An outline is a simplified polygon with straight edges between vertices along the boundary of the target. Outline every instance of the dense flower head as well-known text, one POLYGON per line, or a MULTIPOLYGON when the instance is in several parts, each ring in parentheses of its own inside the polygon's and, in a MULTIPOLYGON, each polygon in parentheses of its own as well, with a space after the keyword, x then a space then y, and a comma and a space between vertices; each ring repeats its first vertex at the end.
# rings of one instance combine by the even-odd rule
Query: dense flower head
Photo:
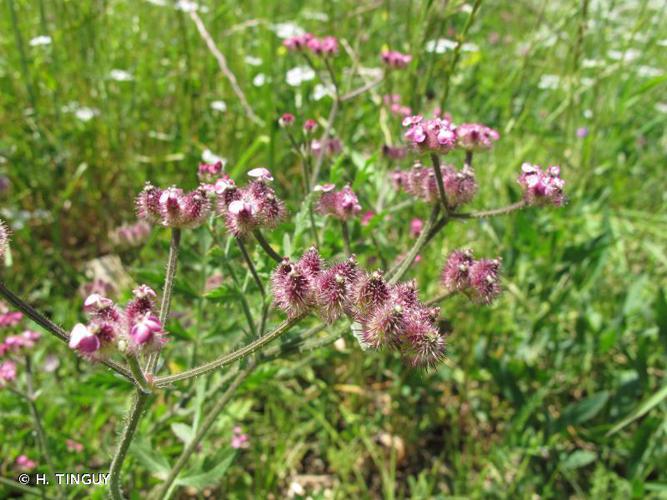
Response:
POLYGON ((279 119, 278 122, 281 127, 288 127, 294 124, 295 118, 294 114, 288 113, 283 113, 279 119))
POLYGON ((16 459, 15 463, 20 470, 25 471, 31 471, 37 467, 37 463, 29 458, 25 455, 19 455, 16 459))
POLYGON ((360 212, 362 208, 356 195, 349 185, 347 185, 339 191, 334 191, 335 186, 331 184, 327 184, 314 187, 315 191, 319 191, 322 193, 317 206, 317 211, 324 215, 330 215, 341 220, 348 220, 357 216, 360 212))
POLYGON ((22 321, 23 317, 23 313, 19 311, 5 311, 0 314, 0 328, 4 328, 11 327, 16 325, 22 321))
POLYGON ((410 223, 410 235, 412 238, 416 238, 421 234, 424 224, 423 220, 419 218, 413 218, 410 223))
POLYGON ((391 160, 400 160, 404 159, 407 155, 407 148, 403 147, 384 145, 382 149, 383 155, 387 158, 391 160))
POLYGON ((272 228, 285 218, 286 212, 284 204, 276 195, 274 190, 269 184, 273 181, 273 177, 267 169, 261 167, 250 170, 247 174, 254 180, 242 188, 237 188, 231 179, 226 179, 220 183, 220 189, 215 188, 218 195, 218 211, 224 218, 227 229, 235 236, 242 237, 259 228, 272 228))
POLYGON ((248 448, 250 444, 248 435, 242 431, 241 426, 235 426, 233 429, 233 433, 231 441, 231 447, 235 449, 243 449, 248 448))
POLYGON ((76 325, 70 333, 69 346, 87 359, 93 361, 99 361, 105 359, 116 349, 134 355, 144 352, 158 351, 166 340, 166 333, 155 312, 155 292, 145 284, 133 289, 133 297, 123 309, 111 300, 98 294, 93 294, 84 301, 84 310, 90 319, 86 324, 80 323, 76 325))
POLYGON ((133 224, 124 224, 112 230, 109 235, 112 243, 118 247, 127 248, 139 246, 147 240, 150 234, 151 227, 149 223, 143 219, 133 224))
POLYGON ((212 182, 219 177, 223 173, 224 167, 223 162, 219 160, 219 161, 211 163, 207 163, 203 162, 199 164, 197 174, 200 181, 205 182, 212 182))
MULTIPOLYGON (((437 182, 433 168, 427 168, 417 161, 409 171, 396 170, 391 175, 391 179, 396 189, 402 189, 414 196, 429 202, 437 201, 439 197, 437 182)), ((459 170, 450 165, 441 165, 440 169, 443 180, 443 185, 449 206, 456 207, 471 201, 477 191, 477 185, 473 169, 468 165, 459 170)))
POLYGON ((4 221, 0 220, 0 259, 4 259, 5 254, 7 251, 9 244, 9 231, 4 221))
POLYGON ((551 166, 544 170, 538 165, 534 165, 529 163, 523 163, 521 168, 522 172, 518 179, 524 193, 524 200, 531 205, 546 205, 551 204, 555 206, 562 206, 565 202, 565 198, 563 190, 565 182, 560 176, 560 167, 556 166, 551 166))
POLYGON ((0 354, 4 354, 7 352, 17 352, 23 349, 28 349, 34 347, 36 343, 40 338, 42 334, 30 330, 26 330, 20 334, 7 336, 0 346, 0 354))
POLYGON ((500 272, 501 262, 500 258, 475 260, 470 249, 454 250, 448 257, 442 273, 442 282, 447 290, 464 292, 475 301, 484 304, 490 304, 501 293, 500 278, 500 272))
POLYGON ((499 135, 497 131, 484 125, 475 123, 466 123, 456 126, 456 133, 459 147, 469 151, 477 150, 490 149, 499 138, 499 135))
POLYGON ((429 308, 420 302, 415 281, 389 284, 380 270, 367 272, 360 268, 354 256, 337 263, 326 265, 315 248, 310 248, 296 263, 286 258, 277 266, 272 275, 272 288, 276 306, 293 318, 310 311, 315 312, 327 323, 332 323, 344 315, 348 316, 359 328, 352 327, 363 348, 389 348, 398 350, 410 365, 429 368, 441 361, 445 353, 445 341, 437 326, 439 308, 429 308))
POLYGON ((194 228, 204 223, 210 212, 211 206, 207 193, 207 189, 203 185, 188 193, 174 186, 164 189, 159 189, 148 182, 137 198, 137 214, 140 219, 144 219, 152 223, 174 228, 194 228))
POLYGON ((405 118, 402 123, 407 130, 404 136, 415 149, 424 152, 431 152, 443 154, 447 153, 456 147, 457 141, 457 136, 456 129, 450 120, 441 118, 434 118, 426 120, 420 115, 413 115, 405 118))
POLYGON ((323 56, 335 55, 338 51, 338 42, 336 38, 332 36, 326 36, 322 38, 318 38, 310 33, 303 33, 305 34, 296 35, 288 38, 283 41, 283 45, 290 51, 302 51, 307 50, 316 55, 323 56))
POLYGON ((412 56, 408 54, 400 53, 402 52, 386 50, 381 53, 381 59, 385 65, 392 69, 401 69, 407 66, 412 60, 412 56))
POLYGON ((304 132, 309 133, 313 132, 317 127, 317 122, 313 119, 306 119, 303 125, 304 132))

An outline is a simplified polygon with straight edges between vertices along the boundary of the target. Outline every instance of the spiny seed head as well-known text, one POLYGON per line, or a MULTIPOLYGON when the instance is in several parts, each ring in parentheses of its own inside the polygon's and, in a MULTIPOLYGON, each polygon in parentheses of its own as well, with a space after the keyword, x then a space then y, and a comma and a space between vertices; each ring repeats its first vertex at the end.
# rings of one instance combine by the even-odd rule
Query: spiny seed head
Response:
POLYGON ((497 259, 482 259, 474 262, 470 268, 470 286, 477 301, 484 304, 489 304, 501 293, 500 277, 499 277, 501 261, 498 257, 497 259))
POLYGON ((474 261, 472 255, 471 249, 454 250, 448 257, 442 273, 442 281, 445 287, 451 291, 458 291, 466 289, 470 286, 470 280, 469 271, 474 261))

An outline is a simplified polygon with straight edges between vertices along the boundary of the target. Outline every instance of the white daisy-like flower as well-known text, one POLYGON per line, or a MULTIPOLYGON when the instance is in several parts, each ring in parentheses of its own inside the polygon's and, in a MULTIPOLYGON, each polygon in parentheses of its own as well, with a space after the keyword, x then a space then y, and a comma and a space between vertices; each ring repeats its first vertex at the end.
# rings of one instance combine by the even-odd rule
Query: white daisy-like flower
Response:
POLYGON ((267 79, 265 74, 261 73, 259 73, 254 77, 252 82, 255 87, 259 87, 263 86, 266 82, 267 79))
POLYGON ((287 71, 286 76, 286 81, 288 85, 293 86, 299 86, 303 83, 307 81, 313 80, 316 76, 314 70, 308 66, 298 66, 287 71))
POLYGON ((134 78, 132 74, 127 71, 120 69, 112 69, 109 74, 109 78, 113 80, 121 82, 132 81, 134 78))
POLYGON ((225 112, 227 110, 227 106, 225 102, 226 101, 219 100, 215 100, 210 103, 211 110, 212 109, 215 111, 221 112, 225 112))
POLYGON ((274 24, 270 27, 278 37, 284 39, 289 38, 295 36, 303 35, 305 32, 305 30, 296 24, 289 22, 284 23, 280 23, 274 24))
POLYGON ((426 41, 425 48, 426 52, 440 54, 444 53, 449 50, 453 50, 457 46, 457 42, 449 39, 443 38, 439 38, 441 39, 426 41))
POLYGON ((31 39, 29 43, 32 47, 42 46, 49 45, 52 43, 52 39, 50 36, 46 35, 41 35, 31 39))

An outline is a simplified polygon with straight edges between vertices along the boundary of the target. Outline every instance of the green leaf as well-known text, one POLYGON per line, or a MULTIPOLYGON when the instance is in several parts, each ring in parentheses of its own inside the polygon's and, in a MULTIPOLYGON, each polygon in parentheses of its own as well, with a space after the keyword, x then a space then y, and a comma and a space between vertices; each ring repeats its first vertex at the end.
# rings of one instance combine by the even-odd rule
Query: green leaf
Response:
POLYGON ((176 484, 188 486, 198 489, 203 489, 204 487, 218 483, 224 475, 232 463, 236 455, 235 451, 230 449, 225 454, 222 460, 215 466, 206 472, 194 474, 183 477, 176 480, 176 484))
POLYGON ((583 467, 591 463, 596 460, 597 454, 591 451, 585 450, 576 450, 571 454, 562 462, 561 466, 566 469, 574 469, 583 467))
POLYGON ((570 405, 563 411, 558 422, 558 428, 562 429, 571 424, 581 424, 595 417, 608 401, 609 395, 609 391, 602 391, 570 405))
POLYGON ((667 385, 665 385, 653 395, 645 400, 629 415, 618 423, 607 432, 606 436, 609 436, 617 432, 639 418, 643 416, 663 401, 667 396, 667 385))
POLYGON ((139 462, 143 465, 156 477, 163 480, 166 478, 170 470, 170 466, 167 459, 150 445, 150 443, 144 440, 135 440, 131 446, 131 453, 136 456, 139 462))
POLYGON ((171 428, 174 433, 185 445, 189 444, 194 436, 194 432, 192 428, 186 424, 180 423, 172 423, 171 428))

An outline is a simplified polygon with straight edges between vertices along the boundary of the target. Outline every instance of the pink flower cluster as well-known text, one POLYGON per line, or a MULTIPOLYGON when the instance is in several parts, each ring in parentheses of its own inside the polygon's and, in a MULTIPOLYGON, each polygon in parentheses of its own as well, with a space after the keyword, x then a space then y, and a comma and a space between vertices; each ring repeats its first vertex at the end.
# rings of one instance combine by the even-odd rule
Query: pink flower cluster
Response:
POLYGON ((490 149, 495 141, 499 139, 498 132, 484 125, 472 123, 465 123, 457 126, 446 116, 442 118, 436 117, 432 119, 426 120, 421 115, 407 116, 403 121, 403 126, 409 128, 404 135, 417 150, 445 154, 457 147, 470 151, 486 149, 490 149))
POLYGON ((33 470, 37 467, 37 463, 29 458, 25 455, 21 455, 17 457, 15 462, 18 469, 22 471, 28 472, 33 470))
POLYGON ((401 104, 401 100, 400 95, 396 94, 389 95, 384 95, 383 100, 384 104, 388 107, 392 114, 404 117, 408 117, 412 112, 410 107, 401 104))
POLYGON ((211 205, 207 195, 207 191, 203 185, 188 193, 174 186, 164 189, 159 188, 147 183, 137 198, 137 214, 140 219, 144 219, 151 223, 174 228, 194 228, 205 222, 211 210, 211 205))
POLYGON ((382 149, 383 155, 387 158, 391 160, 399 160, 404 159, 407 155, 407 148, 403 147, 390 146, 385 144, 382 149))
POLYGON ((0 387, 3 387, 7 384, 15 380, 17 375, 16 364, 13 360, 4 360, 0 365, 0 387))
POLYGON ((323 184, 315 187, 314 191, 322 193, 319 201, 317 205, 317 211, 324 215, 330 215, 341 220, 350 220, 359 214, 362 208, 356 195, 349 185, 347 185, 339 191, 335 191, 335 184, 323 184))
POLYGON ((150 224, 144 220, 141 220, 133 224, 127 224, 119 226, 112 231, 109 236, 113 244, 119 247, 124 248, 137 247, 144 243, 148 238, 150 234, 151 228, 150 224))
POLYGON ((205 182, 212 182, 219 177, 223 173, 224 167, 222 161, 218 161, 213 163, 199 163, 197 174, 200 181, 205 182))
MULTIPOLYGON (((290 127, 294 124, 296 120, 295 116, 291 113, 283 113, 278 120, 279 125, 284 128, 290 127)), ((306 133, 310 133, 314 131, 317 127, 317 123, 314 119, 308 118, 303 123, 303 131, 306 133)))
POLYGON ((524 193, 524 198, 526 202, 532 205, 546 205, 551 204, 557 206, 562 206, 565 202, 565 197, 563 193, 564 181, 560 176, 560 167, 556 166, 551 166, 544 170, 538 165, 534 165, 529 163, 523 163, 521 168, 522 172, 518 179, 524 193))
MULTIPOLYGON (((392 173, 392 182, 397 189, 402 189, 414 196, 429 202, 433 202, 439 200, 439 193, 435 173, 432 168, 425 167, 420 163, 416 163, 409 171, 397 170, 392 173)), ((441 165, 441 170, 443 181, 443 185, 449 206, 456 207, 471 201, 477 190, 477 184, 473 169, 465 165, 460 171, 450 165, 441 165)))
POLYGON ((386 50, 381 53, 381 58, 383 62, 387 66, 392 69, 401 69, 407 66, 412 60, 412 56, 408 54, 404 54, 400 52, 396 51, 392 51, 386 50))
POLYGON ((306 33, 302 35, 296 35, 288 38, 283 41, 283 45, 290 51, 303 51, 307 50, 316 55, 321 56, 328 56, 338 54, 338 42, 336 37, 330 36, 319 38, 310 33, 306 33))
POLYGON ((327 323, 332 323, 345 314, 360 325, 361 331, 359 338, 364 347, 377 349, 388 348, 398 350, 411 366, 432 367, 444 358, 445 350, 444 339, 436 324, 440 309, 426 307, 419 301, 414 283, 388 284, 380 271, 368 273, 359 268, 354 257, 331 265, 325 265, 315 248, 311 248, 296 263, 286 259, 277 267, 272 276, 272 287, 276 306, 287 313, 289 317, 294 318, 313 310, 327 323))
POLYGON ((41 334, 37 332, 29 330, 26 330, 20 334, 7 336, 1 344, 0 342, 0 355, 4 355, 8 352, 11 352, 15 353, 23 349, 28 349, 34 347, 37 341, 41 338, 41 334))
POLYGON ((18 324, 23 318, 23 313, 16 311, 8 311, 4 310, 0 315, 0 328, 4 328, 14 326, 18 324))
POLYGON ((500 258, 475 260, 470 249, 453 251, 448 257, 442 273, 442 281, 447 290, 464 292, 477 302, 484 304, 490 304, 501 292, 499 277, 501 262, 500 258))
POLYGON ((310 150, 315 157, 323 156, 333 156, 341 152, 342 148, 342 145, 340 140, 336 138, 332 138, 326 139, 315 139, 311 141, 310 146, 310 150))
POLYGON ((241 426, 235 426, 232 432, 231 447, 235 449, 243 449, 248 448, 250 444, 248 435, 243 432, 241 426))
POLYGON ((238 188, 232 179, 228 176, 218 179, 214 186, 214 191, 218 198, 218 213, 224 217, 226 226, 229 232, 235 236, 242 237, 259 228, 274 228, 286 215, 286 210, 283 202, 277 197, 273 188, 269 185, 273 180, 271 173, 265 168, 256 168, 249 171, 248 175, 255 180, 243 188, 238 188))
MULTIPOLYGON (((40 333, 25 329, 22 333, 6 336, 0 344, 0 356, 18 355, 21 351, 32 348, 41 337, 40 333)), ((6 359, 0 363, 0 388, 15 380, 17 373, 17 365, 15 361, 11 359, 6 359)), ((6 306, 2 303, 1 307, 5 310, 0 317, 0 327, 6 328, 10 328, 18 325, 23 318, 22 312, 10 312, 6 310, 6 306)))
POLYGON ((70 335, 69 346, 87 359, 97 361, 104 359, 110 355, 114 349, 134 355, 145 352, 151 352, 159 350, 166 341, 166 333, 155 312, 155 301, 156 293, 146 285, 141 285, 133 291, 133 298, 123 310, 110 299, 98 294, 91 294, 84 302, 84 310, 88 315, 90 319, 86 325, 80 323, 75 325, 70 335))

